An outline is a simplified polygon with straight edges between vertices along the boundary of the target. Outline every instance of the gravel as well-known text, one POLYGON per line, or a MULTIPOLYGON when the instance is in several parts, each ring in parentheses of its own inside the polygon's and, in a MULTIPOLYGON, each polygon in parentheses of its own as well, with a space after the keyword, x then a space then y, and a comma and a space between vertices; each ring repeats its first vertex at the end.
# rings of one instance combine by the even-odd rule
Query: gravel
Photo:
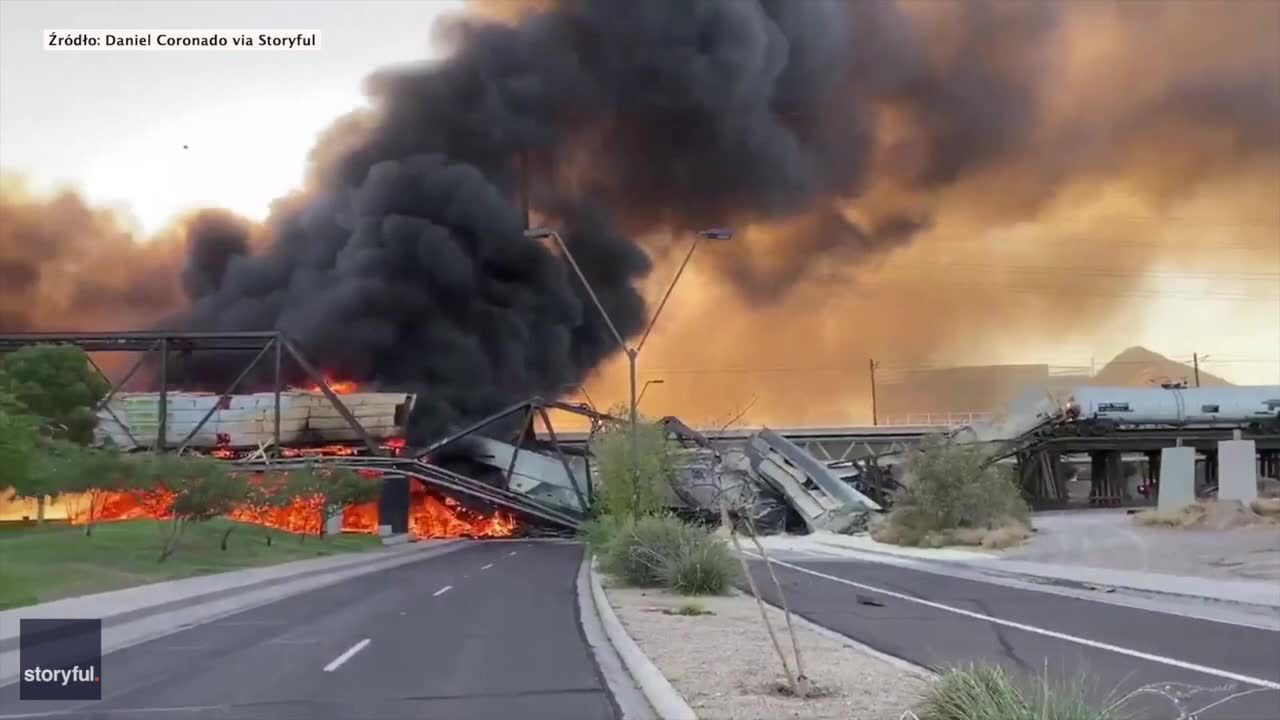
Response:
MULTIPOLYGON (((802 699, 782 696, 775 689, 786 680, 754 601, 749 595, 687 598, 662 591, 607 587, 605 591, 627 631, 703 720, 782 720, 789 717, 810 720, 898 720, 916 702, 928 684, 925 674, 908 670, 801 625, 796 628, 808 676, 821 691, 822 697, 802 699), (693 616, 666 614, 690 602, 711 613, 693 616)), ((782 611, 769 607, 768 612, 785 650, 791 651, 782 611)))

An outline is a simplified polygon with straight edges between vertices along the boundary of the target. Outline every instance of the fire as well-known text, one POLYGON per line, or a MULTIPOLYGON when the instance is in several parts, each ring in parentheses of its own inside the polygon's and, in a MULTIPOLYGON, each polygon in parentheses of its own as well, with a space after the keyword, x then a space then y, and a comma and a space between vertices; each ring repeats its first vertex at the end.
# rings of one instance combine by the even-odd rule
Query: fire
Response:
POLYGON ((354 456, 359 452, 356 447, 348 445, 339 445, 335 444, 311 448, 281 448, 281 452, 282 456, 288 458, 322 456, 354 456))
MULTIPOLYGON (((499 512, 488 515, 468 509, 452 498, 439 495, 414 482, 411 486, 409 532, 418 538, 489 538, 510 537, 516 532, 517 523, 510 514, 499 512)), ((67 520, 71 525, 147 518, 164 519, 169 518, 174 494, 164 490, 136 492, 102 492, 64 495, 59 499, 67 510, 67 520)), ((322 531, 320 498, 298 498, 286 507, 238 507, 227 515, 232 519, 293 533, 318 534, 322 531)), ((349 533, 374 534, 378 531, 377 502, 371 502, 345 508, 342 518, 342 530, 349 533)), ((377 471, 360 471, 365 477, 378 478, 377 471)), ((265 481, 261 474, 255 474, 255 482, 265 481)))
MULTIPOLYGON (((323 380, 330 390, 339 395, 355 393, 359 391, 359 384, 353 381, 341 380, 336 380, 326 375, 323 380)), ((322 392, 321 385, 313 384, 304 389, 311 392, 322 392)))

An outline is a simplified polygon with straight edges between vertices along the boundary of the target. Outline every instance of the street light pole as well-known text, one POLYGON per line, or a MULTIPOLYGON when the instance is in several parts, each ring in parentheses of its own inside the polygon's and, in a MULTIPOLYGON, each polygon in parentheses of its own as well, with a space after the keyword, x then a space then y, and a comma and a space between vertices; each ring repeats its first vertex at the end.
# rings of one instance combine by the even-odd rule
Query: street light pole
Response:
POLYGON ((728 240, 734 236, 731 228, 706 229, 697 232, 693 243, 673 278, 639 342, 635 348, 629 347, 619 332, 565 243, 557 231, 545 228, 531 228, 524 231, 525 236, 534 240, 549 238, 554 241, 580 281, 618 344, 628 358, 629 372, 629 418, 631 442, 631 462, 634 475, 634 493, 639 493, 639 451, 637 377, 637 357, 701 239, 728 240))
POLYGON ((639 395, 636 401, 637 407, 643 400, 643 398, 649 386, 664 383, 663 379, 648 380, 641 388, 639 395))

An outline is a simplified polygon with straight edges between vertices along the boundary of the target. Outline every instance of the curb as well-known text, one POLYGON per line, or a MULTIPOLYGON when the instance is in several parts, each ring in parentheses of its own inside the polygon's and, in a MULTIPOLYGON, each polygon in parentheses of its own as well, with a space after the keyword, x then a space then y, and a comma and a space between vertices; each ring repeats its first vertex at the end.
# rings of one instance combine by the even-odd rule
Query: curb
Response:
POLYGON ((697 720, 697 715, 665 677, 628 634, 607 599, 593 560, 589 572, 592 598, 608 639, 638 687, 660 718, 664 720, 697 720))
MULTIPOLYGON (((104 655, 216 620, 353 578, 431 558, 465 547, 462 542, 445 542, 418 552, 397 553, 380 561, 365 564, 353 563, 328 571, 313 571, 226 591, 218 591, 190 598, 175 609, 172 602, 152 608, 123 613, 103 619, 102 651, 104 655)), ((18 680, 19 648, 0 651, 0 689, 18 680)))

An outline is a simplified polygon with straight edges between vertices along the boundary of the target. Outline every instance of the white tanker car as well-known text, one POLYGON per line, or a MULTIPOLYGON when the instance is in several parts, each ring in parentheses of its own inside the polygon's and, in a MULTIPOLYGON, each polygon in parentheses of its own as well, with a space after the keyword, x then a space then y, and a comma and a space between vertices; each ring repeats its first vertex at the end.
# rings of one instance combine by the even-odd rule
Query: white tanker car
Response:
POLYGON ((1074 389, 1063 411, 1067 419, 1102 426, 1147 426, 1264 428, 1272 431, 1280 430, 1280 386, 1221 386, 1208 388, 1140 388, 1118 387, 1079 387, 1074 389))

